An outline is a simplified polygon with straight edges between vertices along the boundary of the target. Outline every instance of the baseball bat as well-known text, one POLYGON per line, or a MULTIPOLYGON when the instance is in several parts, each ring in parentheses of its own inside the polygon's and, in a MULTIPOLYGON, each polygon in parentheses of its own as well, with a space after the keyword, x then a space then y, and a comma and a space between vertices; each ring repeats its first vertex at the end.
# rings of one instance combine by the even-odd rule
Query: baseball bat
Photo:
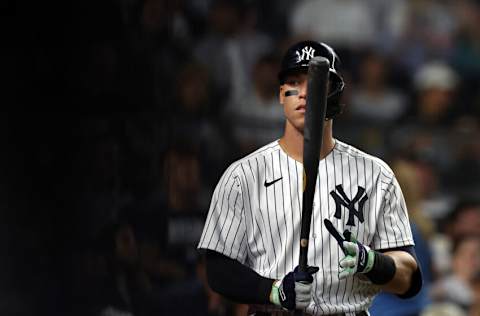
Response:
POLYGON ((314 199, 320 154, 322 144, 323 132, 327 102, 327 87, 329 76, 329 70, 330 64, 327 58, 317 56, 310 60, 308 69, 307 86, 307 103, 305 117, 304 133, 303 156, 304 173, 303 182, 303 193, 302 212, 300 242, 299 267, 300 271, 306 271, 308 264, 308 247, 313 204, 314 199))

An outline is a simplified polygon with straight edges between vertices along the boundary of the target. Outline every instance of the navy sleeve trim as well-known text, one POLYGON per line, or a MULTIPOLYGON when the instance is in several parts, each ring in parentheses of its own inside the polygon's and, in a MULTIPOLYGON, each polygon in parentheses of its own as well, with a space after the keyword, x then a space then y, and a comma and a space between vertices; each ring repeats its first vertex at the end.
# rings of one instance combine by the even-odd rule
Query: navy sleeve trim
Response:
POLYGON ((275 280, 262 277, 254 271, 237 261, 212 250, 206 250, 206 256, 207 278, 211 288, 216 292, 235 302, 247 304, 270 304, 269 298, 272 286, 275 280))

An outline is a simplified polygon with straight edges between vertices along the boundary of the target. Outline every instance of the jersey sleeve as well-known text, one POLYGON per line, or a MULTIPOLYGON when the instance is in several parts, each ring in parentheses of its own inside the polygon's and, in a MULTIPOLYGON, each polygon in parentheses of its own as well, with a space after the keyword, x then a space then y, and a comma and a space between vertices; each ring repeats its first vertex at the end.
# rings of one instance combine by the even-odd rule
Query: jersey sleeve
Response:
POLYGON ((244 217, 243 198, 239 179, 230 167, 224 174, 217 185, 212 198, 208 214, 200 241, 198 245, 198 249, 209 249, 215 251, 233 259, 235 259, 241 263, 245 263, 246 257, 247 237, 244 217))
POLYGON ((377 250, 394 248, 414 245, 406 204, 399 184, 394 175, 388 181, 380 180, 382 198, 377 219, 376 232, 375 232, 371 246, 377 250))

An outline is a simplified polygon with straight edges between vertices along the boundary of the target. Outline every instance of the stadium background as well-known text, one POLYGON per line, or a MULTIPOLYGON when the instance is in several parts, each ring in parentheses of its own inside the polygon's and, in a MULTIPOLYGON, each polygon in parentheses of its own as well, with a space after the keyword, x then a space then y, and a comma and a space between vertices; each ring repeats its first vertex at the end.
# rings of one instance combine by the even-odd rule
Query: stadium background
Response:
MULTIPOLYGON (((0 315, 242 315, 244 308, 220 298, 205 288, 203 263, 195 249, 216 181, 228 164, 257 147, 280 136, 283 116, 276 98, 278 61, 286 47, 298 39, 309 38, 326 42, 336 48, 343 62, 343 74, 347 83, 345 96, 346 112, 334 122, 335 136, 384 159, 394 168, 405 193, 427 281, 422 298, 389 311, 389 315, 426 315, 441 304, 448 304, 451 315, 479 315, 480 153, 480 3, 472 0, 368 0, 278 1, 170 0, 91 0, 71 3, 5 1, 3 8, 6 14, 1 22, 4 44, 1 53, 4 111, 0 117, 2 129, 0 239, 0 315)), ((387 296, 378 308, 394 304, 387 296)))

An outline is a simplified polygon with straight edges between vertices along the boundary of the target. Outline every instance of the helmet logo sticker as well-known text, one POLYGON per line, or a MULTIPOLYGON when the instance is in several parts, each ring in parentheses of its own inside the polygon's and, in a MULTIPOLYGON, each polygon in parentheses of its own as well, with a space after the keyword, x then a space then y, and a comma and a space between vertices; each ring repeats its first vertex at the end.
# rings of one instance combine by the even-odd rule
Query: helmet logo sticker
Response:
POLYGON ((309 60, 314 57, 315 48, 308 46, 306 46, 302 49, 301 54, 300 54, 298 50, 296 51, 297 57, 297 63, 298 63, 305 60, 309 60))

